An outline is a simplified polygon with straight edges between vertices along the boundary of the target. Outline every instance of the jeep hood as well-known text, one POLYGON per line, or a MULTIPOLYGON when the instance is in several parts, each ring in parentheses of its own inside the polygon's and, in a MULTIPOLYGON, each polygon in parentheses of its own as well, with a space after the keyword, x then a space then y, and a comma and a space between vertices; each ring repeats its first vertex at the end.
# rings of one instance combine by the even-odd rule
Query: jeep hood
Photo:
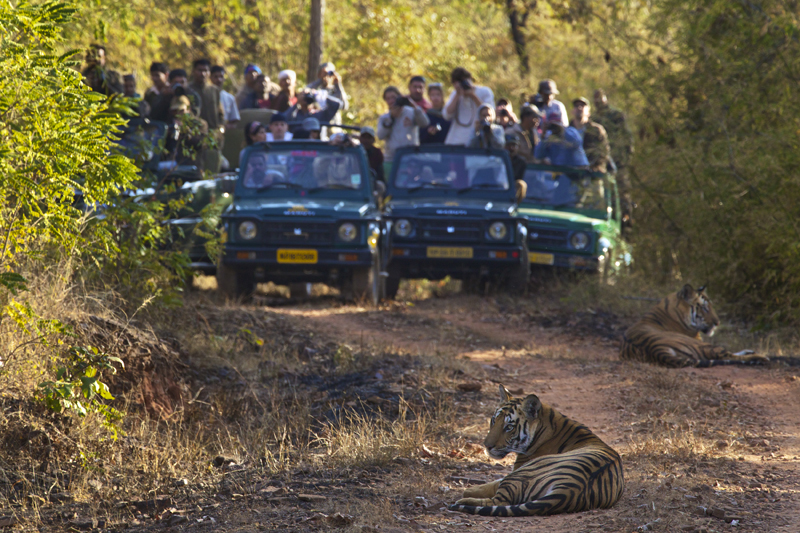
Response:
POLYGON ((387 214, 394 216, 408 215, 413 216, 446 216, 450 217, 465 216, 487 216, 512 215, 516 213, 516 205, 508 201, 464 198, 460 199, 451 197, 433 198, 412 198, 392 199, 387 208, 387 214))
POLYGON ((520 207, 519 214, 528 218, 529 222, 539 225, 547 225, 555 227, 578 228, 578 227, 587 229, 606 224, 609 221, 602 219, 589 216, 583 214, 566 211, 560 211, 544 209, 520 207))
POLYGON ((346 200, 331 198, 305 199, 298 201, 261 197, 263 198, 239 198, 234 201, 228 214, 235 215, 246 215, 264 217, 322 218, 351 217, 361 217, 370 211, 371 204, 364 200, 346 200))

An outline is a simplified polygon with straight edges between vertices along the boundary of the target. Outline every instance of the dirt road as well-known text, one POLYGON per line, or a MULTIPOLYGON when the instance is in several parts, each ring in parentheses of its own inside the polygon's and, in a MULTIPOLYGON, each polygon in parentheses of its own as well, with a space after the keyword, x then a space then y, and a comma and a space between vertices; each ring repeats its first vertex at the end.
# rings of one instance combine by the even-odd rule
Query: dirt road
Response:
MULTIPOLYGON (((415 457, 369 474, 369 493, 387 519, 376 523, 376 515, 353 503, 364 494, 347 488, 334 492, 322 511, 350 513, 349 529, 362 530, 488 531, 709 531, 800 532, 797 491, 800 487, 800 382, 791 370, 755 368, 665 369, 617 360, 618 338, 630 320, 595 311, 571 313, 536 302, 452 295, 420 301, 395 303, 374 310, 322 300, 270 309, 291 323, 309 329, 323 339, 362 350, 367 346, 389 352, 460 362, 451 386, 479 382, 482 390, 459 397, 456 403, 455 427, 463 446, 460 452, 426 445, 415 457), (611 510, 545 518, 493 519, 456 514, 446 510, 471 479, 492 480, 510 471, 510 458, 498 465, 479 452, 488 417, 498 402, 497 388, 500 383, 519 394, 534 393, 566 415, 587 425, 622 454, 627 484, 622 500, 611 510), (408 486, 408 476, 419 478, 408 486)), ((320 519, 299 525, 282 520, 287 502, 267 503, 272 519, 259 522, 268 529, 310 530, 329 527, 320 519)), ((314 506, 298 503, 290 511, 313 518, 314 506)), ((247 525, 229 523, 232 532, 247 525)))

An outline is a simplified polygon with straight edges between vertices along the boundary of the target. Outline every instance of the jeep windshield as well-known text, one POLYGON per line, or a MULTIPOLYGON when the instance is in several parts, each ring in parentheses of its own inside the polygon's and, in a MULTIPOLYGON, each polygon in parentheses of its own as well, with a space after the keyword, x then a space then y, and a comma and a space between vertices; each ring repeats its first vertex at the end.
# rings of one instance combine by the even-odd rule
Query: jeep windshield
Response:
POLYGON ((524 179, 527 185, 526 201, 536 203, 551 208, 568 208, 580 210, 596 210, 605 212, 607 208, 607 202, 605 188, 605 179, 603 175, 580 170, 568 171, 545 170, 528 168, 525 172, 524 179))
POLYGON ((303 190, 310 193, 328 190, 361 190, 366 180, 360 164, 360 159, 356 152, 343 151, 335 147, 321 145, 312 149, 304 147, 295 149, 277 150, 273 148, 268 151, 253 151, 248 154, 245 166, 241 174, 241 182, 245 190, 256 192, 263 192, 268 190, 291 189, 303 190))
POLYGON ((506 191, 510 188, 505 162, 501 157, 489 154, 470 154, 454 152, 429 153, 404 153, 397 163, 393 186, 411 192, 423 189, 448 189, 463 192, 471 190, 483 190, 506 191))

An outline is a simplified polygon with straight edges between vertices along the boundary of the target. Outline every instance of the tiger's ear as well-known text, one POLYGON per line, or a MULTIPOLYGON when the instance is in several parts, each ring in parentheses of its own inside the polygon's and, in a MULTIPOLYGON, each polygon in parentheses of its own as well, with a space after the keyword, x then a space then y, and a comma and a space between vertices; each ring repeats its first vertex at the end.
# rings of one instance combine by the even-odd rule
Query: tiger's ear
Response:
POLYGON ((542 404, 539 398, 535 395, 531 394, 524 399, 522 405, 522 410, 529 418, 534 419, 538 417, 541 410, 542 404))
POLYGON ((688 302, 692 301, 696 295, 694 288, 689 284, 685 284, 683 288, 679 291, 678 296, 682 299, 688 302))
POLYGON ((708 282, 706 283, 697 289, 697 293, 700 294, 702 294, 705 290, 708 284, 708 282))
POLYGON ((508 401, 512 398, 511 394, 505 386, 501 384, 500 386, 499 384, 499 390, 502 402, 504 403, 508 401))

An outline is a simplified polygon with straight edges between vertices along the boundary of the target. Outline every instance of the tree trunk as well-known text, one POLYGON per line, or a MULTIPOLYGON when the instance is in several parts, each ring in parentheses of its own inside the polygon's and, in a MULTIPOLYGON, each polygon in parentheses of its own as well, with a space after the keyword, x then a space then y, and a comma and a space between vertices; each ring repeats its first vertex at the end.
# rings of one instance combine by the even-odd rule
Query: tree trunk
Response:
POLYGON ((529 59, 526 44, 526 39, 524 31, 529 13, 536 6, 536 2, 528 3, 522 2, 521 10, 519 6, 520 2, 513 0, 506 0, 506 9, 510 24, 511 36, 515 46, 515 51, 519 57, 521 74, 526 77, 530 72, 529 59))
POLYGON ((307 76, 307 84, 317 79, 317 73, 323 57, 323 38, 324 20, 325 0, 311 0, 310 32, 308 65, 307 76))

